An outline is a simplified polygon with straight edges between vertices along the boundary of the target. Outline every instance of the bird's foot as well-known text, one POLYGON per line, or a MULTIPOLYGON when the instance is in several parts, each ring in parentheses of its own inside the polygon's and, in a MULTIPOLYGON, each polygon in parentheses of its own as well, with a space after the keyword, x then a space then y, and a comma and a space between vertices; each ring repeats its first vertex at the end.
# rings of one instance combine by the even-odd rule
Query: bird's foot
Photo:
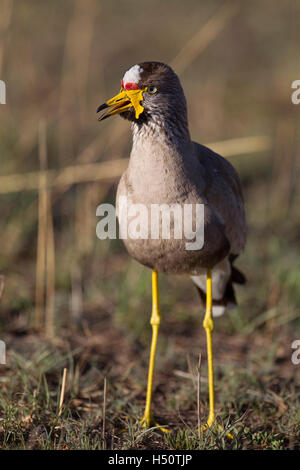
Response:
POLYGON ((153 417, 152 413, 148 413, 148 414, 145 413, 142 419, 139 420, 140 425, 144 428, 150 428, 154 427, 165 433, 170 433, 171 431, 165 427, 159 425, 153 417))

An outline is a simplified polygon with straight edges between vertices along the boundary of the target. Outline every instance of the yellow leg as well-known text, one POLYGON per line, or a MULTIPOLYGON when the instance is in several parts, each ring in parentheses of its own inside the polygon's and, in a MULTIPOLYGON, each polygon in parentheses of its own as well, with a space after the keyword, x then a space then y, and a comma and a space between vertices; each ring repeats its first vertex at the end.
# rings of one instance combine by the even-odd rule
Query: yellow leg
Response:
MULTIPOLYGON (((204 426, 204 430, 213 425, 215 420, 214 397, 214 389, 213 366, 212 339, 213 322, 212 311, 212 271, 210 268, 207 272, 207 278, 206 301, 206 311, 203 323, 203 327, 206 329, 207 349, 208 371, 209 395, 209 413, 206 425, 204 426)), ((232 433, 227 433, 227 438, 233 439, 232 433)), ((220 425, 218 425, 219 430, 223 432, 223 427, 220 425)))
POLYGON ((207 272, 207 278, 206 301, 206 311, 203 323, 203 327, 206 329, 207 349, 208 370, 209 392, 209 415, 207 421, 207 426, 210 427, 213 423, 215 418, 214 403, 214 393, 213 370, 212 340, 213 321, 212 314, 212 272, 210 268, 207 272))
POLYGON ((150 323, 152 326, 152 338, 149 364, 148 377, 147 390, 145 410, 143 418, 140 422, 146 428, 154 426, 159 426, 163 432, 169 432, 169 430, 158 425, 154 419, 151 412, 151 404, 152 394, 153 378, 156 350, 158 334, 159 324, 160 326, 161 318, 159 308, 159 301, 158 278, 158 273, 155 268, 152 273, 152 313, 150 323))

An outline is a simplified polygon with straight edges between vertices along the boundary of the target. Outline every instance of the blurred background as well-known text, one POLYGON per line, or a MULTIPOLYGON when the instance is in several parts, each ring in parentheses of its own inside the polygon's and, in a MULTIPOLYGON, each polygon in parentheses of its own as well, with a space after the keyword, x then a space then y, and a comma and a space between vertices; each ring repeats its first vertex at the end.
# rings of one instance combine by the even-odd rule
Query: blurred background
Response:
MULTIPOLYGON (((292 446, 299 434, 299 368, 291 362, 292 342, 300 338, 300 276, 299 253, 300 244, 299 131, 300 107, 291 103, 291 83, 299 78, 300 4, 296 1, 254 0, 250 2, 198 1, 76 0, 28 1, 0 0, 0 79, 6 82, 6 105, 0 105, 0 227, 1 238, 0 261, 1 287, 0 338, 6 342, 8 364, 0 366, 2 417, 8 427, 0 429, 3 446, 54 447, 53 436, 48 440, 46 421, 57 412, 57 398, 63 366, 68 372, 64 416, 77 430, 87 413, 96 430, 103 421, 104 382, 107 395, 106 427, 99 445, 119 439, 124 447, 145 444, 133 444, 116 437, 113 431, 143 410, 150 339, 151 273, 128 256, 120 240, 99 241, 96 236, 96 207, 103 202, 114 203, 117 183, 127 164, 131 146, 130 125, 118 117, 97 123, 96 108, 119 91, 121 78, 132 65, 149 59, 171 64, 180 77, 187 99, 192 139, 209 146, 230 160, 239 172, 243 186, 249 226, 249 243, 236 264, 246 274, 248 284, 237 289, 239 307, 215 322, 215 363, 217 378, 217 402, 220 409, 235 419, 247 411, 246 446, 271 447, 292 446), (269 430, 273 437, 251 439, 255 429, 269 430), (38 426, 46 426, 46 435, 37 431, 38 426)), ((203 308, 189 279, 161 276, 161 299, 163 318, 157 364, 155 407, 167 420, 177 424, 179 411, 189 424, 196 422, 194 372, 199 353, 203 354, 203 417, 207 407, 205 339, 202 329, 203 308)), ((79 447, 77 436, 69 434, 69 438, 60 438, 67 448, 79 447)), ((160 441, 170 448, 180 445, 171 441, 160 441)))

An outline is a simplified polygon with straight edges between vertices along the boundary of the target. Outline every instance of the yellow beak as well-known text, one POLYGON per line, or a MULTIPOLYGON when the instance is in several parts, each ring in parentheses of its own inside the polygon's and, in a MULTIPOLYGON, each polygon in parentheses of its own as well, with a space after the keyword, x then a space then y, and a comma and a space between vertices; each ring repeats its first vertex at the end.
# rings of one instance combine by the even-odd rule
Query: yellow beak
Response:
POLYGON ((107 111, 98 119, 101 121, 107 118, 112 115, 121 113, 132 107, 133 107, 135 111, 135 116, 137 120, 140 115, 144 110, 144 107, 140 104, 143 99, 143 89, 124 90, 120 89, 122 90, 115 96, 97 108, 97 113, 107 108, 107 111))

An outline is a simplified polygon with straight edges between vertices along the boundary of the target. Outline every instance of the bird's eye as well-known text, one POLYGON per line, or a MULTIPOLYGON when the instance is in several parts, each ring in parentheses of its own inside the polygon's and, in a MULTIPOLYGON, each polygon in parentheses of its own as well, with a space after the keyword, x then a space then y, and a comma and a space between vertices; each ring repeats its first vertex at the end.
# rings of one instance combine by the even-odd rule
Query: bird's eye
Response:
POLYGON ((149 86, 148 88, 147 86, 147 93, 153 95, 157 93, 158 91, 157 87, 153 86, 149 86))

